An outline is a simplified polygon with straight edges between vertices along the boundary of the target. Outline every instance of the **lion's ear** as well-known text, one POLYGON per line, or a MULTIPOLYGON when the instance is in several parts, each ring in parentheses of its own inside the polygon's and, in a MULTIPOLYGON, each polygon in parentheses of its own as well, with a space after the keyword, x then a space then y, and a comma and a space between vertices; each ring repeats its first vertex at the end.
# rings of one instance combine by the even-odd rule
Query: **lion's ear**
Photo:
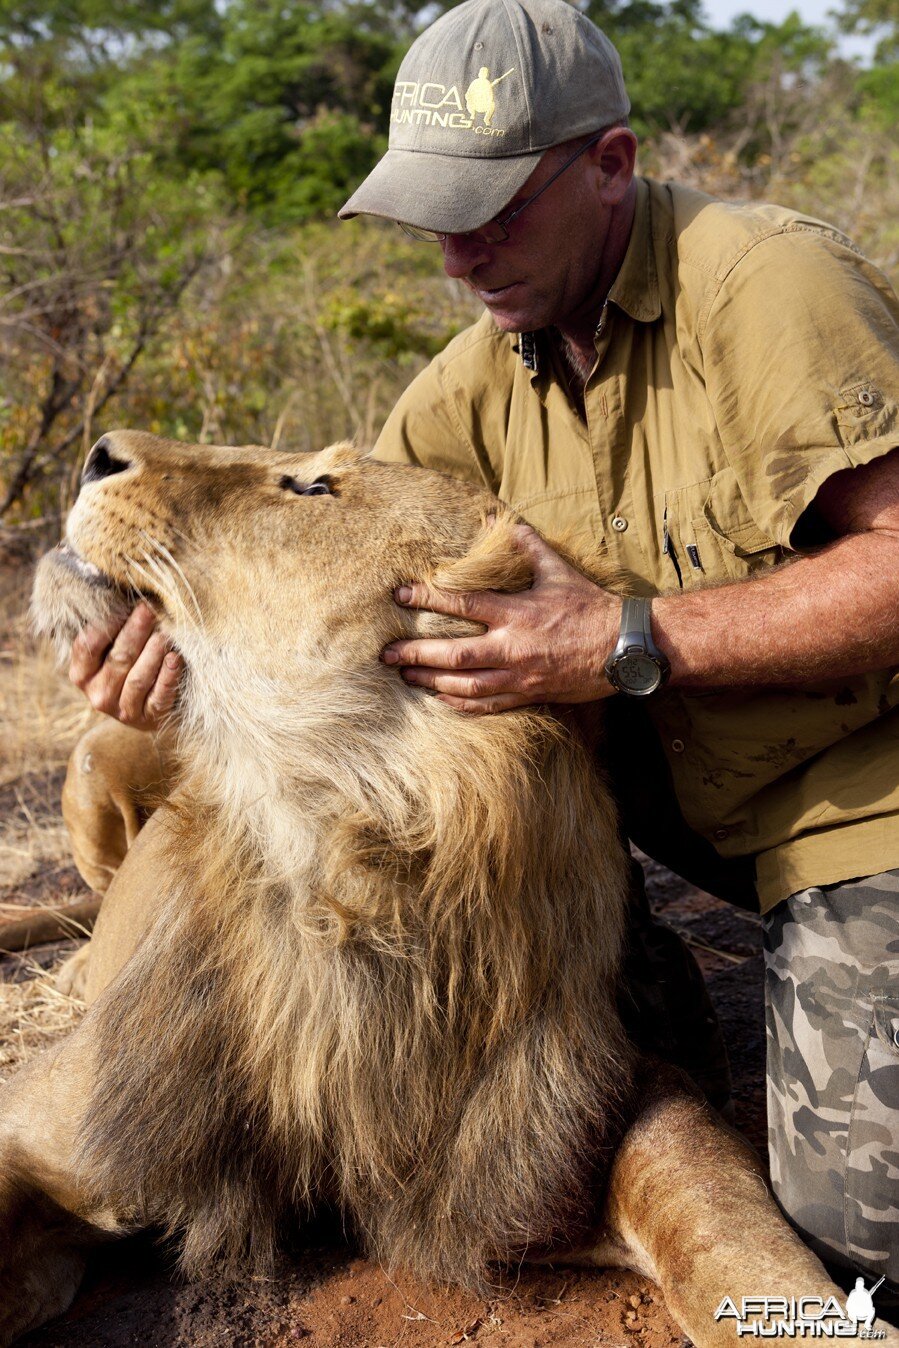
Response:
POLYGON ((533 572, 529 557, 516 545, 513 532, 517 520, 511 515, 505 515, 484 523, 484 528, 464 556, 441 565, 429 579, 434 588, 454 593, 488 590, 511 592, 527 589, 533 582, 533 572))
POLYGON ((326 467, 335 470, 339 468, 353 466, 358 464, 370 456, 372 450, 359 447, 349 441, 341 441, 328 446, 320 452, 324 461, 326 456, 326 467))

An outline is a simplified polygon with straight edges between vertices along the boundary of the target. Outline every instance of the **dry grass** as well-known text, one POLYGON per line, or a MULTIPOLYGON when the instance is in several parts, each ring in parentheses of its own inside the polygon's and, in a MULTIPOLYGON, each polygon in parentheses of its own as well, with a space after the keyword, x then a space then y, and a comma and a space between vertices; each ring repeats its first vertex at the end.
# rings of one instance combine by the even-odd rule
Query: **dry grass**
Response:
MULTIPOLYGON (((21 803, 0 824, 0 915, 6 905, 14 904, 36 906, 45 901, 42 894, 30 895, 17 900, 16 895, 25 884, 42 873, 49 879, 52 873, 71 863, 67 834, 61 820, 48 802, 46 815, 37 812, 20 797, 21 803)), ((61 894, 48 897, 53 904, 67 901, 69 894, 61 894)))
POLYGON ((0 902, 41 868, 57 866, 70 859, 60 811, 59 776, 77 739, 87 727, 93 714, 82 696, 56 667, 50 650, 31 636, 27 615, 30 567, 12 576, 4 575, 0 603, 0 860, 0 902))
POLYGON ((54 975, 61 961, 46 969, 26 957, 17 962, 19 982, 0 982, 0 1081, 7 1079, 25 1062, 41 1050, 60 1040, 78 1024, 84 1012, 84 1003, 59 991, 54 982, 54 975))
MULTIPOLYGON (((72 863, 60 810, 59 792, 61 771, 76 741, 93 716, 85 701, 56 668, 51 653, 32 639, 26 619, 31 567, 13 569, 5 568, 0 581, 0 851, 0 920, 14 915, 16 904, 66 903, 71 897, 71 880, 55 878, 72 863), (39 891, 22 896, 23 887, 35 888, 39 891)), ((38 1051, 59 1040, 78 1023, 84 1005, 56 989, 53 976, 61 960, 46 968, 28 956, 6 958, 0 967, 0 1081, 6 1078, 38 1051)))
POLYGON ((76 740, 89 724, 92 714, 84 698, 56 667, 50 650, 33 639, 28 628, 26 595, 17 588, 5 599, 5 612, 0 611, 0 723, 4 729, 0 741, 0 787, 27 776, 48 773, 64 764, 76 740))

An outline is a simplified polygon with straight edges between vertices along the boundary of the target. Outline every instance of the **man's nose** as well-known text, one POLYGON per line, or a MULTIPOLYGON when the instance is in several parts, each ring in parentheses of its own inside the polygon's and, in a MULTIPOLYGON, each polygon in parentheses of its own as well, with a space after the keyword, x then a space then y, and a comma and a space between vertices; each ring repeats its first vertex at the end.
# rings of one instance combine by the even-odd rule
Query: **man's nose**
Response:
POLYGON ((453 279, 459 279, 465 277, 479 265, 489 259, 491 250, 490 245, 476 235, 468 234, 447 234, 442 241, 443 263, 446 274, 453 279))

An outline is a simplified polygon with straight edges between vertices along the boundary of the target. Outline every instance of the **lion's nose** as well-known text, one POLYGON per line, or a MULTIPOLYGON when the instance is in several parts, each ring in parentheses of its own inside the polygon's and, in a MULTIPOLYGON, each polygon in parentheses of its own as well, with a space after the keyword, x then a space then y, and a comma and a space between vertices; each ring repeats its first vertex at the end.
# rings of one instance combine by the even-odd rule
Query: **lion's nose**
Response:
POLYGON ((128 469, 131 465, 127 459, 114 456, 108 438, 102 437, 92 448, 85 464, 81 478, 82 487, 128 469))

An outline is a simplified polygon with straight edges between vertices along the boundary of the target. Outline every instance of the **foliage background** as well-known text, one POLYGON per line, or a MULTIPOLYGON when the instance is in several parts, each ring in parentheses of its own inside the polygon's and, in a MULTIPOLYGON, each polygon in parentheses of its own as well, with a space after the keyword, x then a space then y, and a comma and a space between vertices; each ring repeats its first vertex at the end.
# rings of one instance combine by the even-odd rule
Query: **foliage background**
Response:
MULTIPOLYGON (((9 525, 58 520, 71 499, 82 455, 102 429, 126 423, 182 438, 309 448, 346 435, 370 441, 399 392, 427 358, 477 315, 467 292, 443 278, 436 254, 374 221, 337 224, 334 212, 384 149, 392 82, 401 54, 424 22, 451 5, 402 0, 155 0, 0 0, 0 513, 9 525)), ((899 269, 899 195, 895 130, 899 108, 899 0, 846 0, 836 19, 845 31, 874 33, 877 55, 864 70, 839 57, 833 33, 807 26, 793 13, 776 25, 744 15, 723 31, 706 22, 699 0, 579 0, 619 46, 632 98, 643 171, 678 178, 727 197, 768 197, 835 221, 895 280, 899 269)))

